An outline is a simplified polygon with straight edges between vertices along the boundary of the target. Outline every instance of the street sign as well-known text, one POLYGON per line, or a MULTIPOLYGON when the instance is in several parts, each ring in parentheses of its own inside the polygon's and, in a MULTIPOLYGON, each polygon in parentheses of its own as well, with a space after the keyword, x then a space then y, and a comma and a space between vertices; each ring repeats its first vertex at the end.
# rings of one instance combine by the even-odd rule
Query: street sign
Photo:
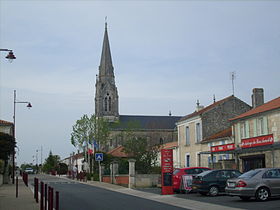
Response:
POLYGON ((95 161, 103 161, 103 153, 95 153, 95 161))

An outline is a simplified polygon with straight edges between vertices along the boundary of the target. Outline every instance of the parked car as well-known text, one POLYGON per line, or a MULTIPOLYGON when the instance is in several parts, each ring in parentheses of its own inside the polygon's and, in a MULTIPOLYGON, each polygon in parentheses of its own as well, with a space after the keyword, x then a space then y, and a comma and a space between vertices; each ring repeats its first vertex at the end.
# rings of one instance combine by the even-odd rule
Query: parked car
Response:
POLYGON ((186 168, 178 168, 174 170, 173 175, 173 191, 178 193, 182 191, 180 189, 181 183, 182 175, 193 175, 200 174, 200 173, 212 169, 205 167, 188 167, 186 168))
POLYGON ((193 178, 192 187, 193 191, 196 191, 203 195, 205 195, 209 194, 210 196, 214 196, 218 195, 219 192, 224 192, 226 186, 227 180, 231 178, 235 178, 241 175, 242 174, 240 171, 236 170, 220 169, 222 170, 211 170, 203 172, 199 174, 193 178))
POLYGON ((243 174, 239 177, 235 179, 230 179, 227 181, 226 194, 233 196, 239 196, 243 200, 248 200, 253 197, 260 201, 266 201, 272 196, 280 195, 280 168, 263 168, 251 170, 243 174))
POLYGON ((35 171, 31 168, 26 168, 24 171, 29 174, 33 174, 34 172, 35 171))

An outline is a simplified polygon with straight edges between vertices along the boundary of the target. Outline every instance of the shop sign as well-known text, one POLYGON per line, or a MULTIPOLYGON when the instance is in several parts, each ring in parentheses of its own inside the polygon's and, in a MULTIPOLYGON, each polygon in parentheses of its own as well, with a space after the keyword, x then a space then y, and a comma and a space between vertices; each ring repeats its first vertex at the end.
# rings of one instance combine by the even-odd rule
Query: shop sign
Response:
POLYGON ((246 139, 242 139, 241 142, 240 147, 243 148, 248 148, 260 146, 269 145, 274 143, 274 141, 273 134, 269 134, 271 135, 260 136, 246 139))
POLYGON ((173 184, 172 180, 173 170, 173 150, 171 149, 162 149, 161 152, 161 157, 162 175, 162 194, 165 195, 169 194, 173 194, 173 184))
POLYGON ((211 152, 218 152, 227 151, 234 150, 235 148, 235 144, 233 143, 229 144, 215 146, 212 146, 211 148, 211 152))

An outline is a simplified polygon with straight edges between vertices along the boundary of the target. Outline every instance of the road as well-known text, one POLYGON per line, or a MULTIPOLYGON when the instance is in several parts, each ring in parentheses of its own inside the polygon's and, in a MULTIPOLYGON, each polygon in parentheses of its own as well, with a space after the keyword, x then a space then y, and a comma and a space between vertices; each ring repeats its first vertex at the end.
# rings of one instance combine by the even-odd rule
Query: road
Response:
MULTIPOLYGON (((196 193, 170 195, 166 196, 160 195, 160 188, 148 188, 135 190, 131 190, 126 188, 122 188, 116 185, 110 185, 106 190, 106 186, 100 187, 87 184, 82 184, 68 179, 45 175, 35 175, 43 182, 55 188, 55 190, 60 192, 60 210, 89 210, 93 209, 110 210, 119 210, 117 209, 128 210, 133 209, 140 210, 159 209, 163 210, 168 209, 168 210, 179 209, 197 209, 218 210, 233 209, 276 210, 280 209, 280 198, 273 198, 266 202, 258 202, 253 199, 249 201, 243 201, 236 197, 232 197, 222 194, 216 197, 202 196, 196 193)), ((30 184, 34 179, 34 175, 30 175, 30 184)))
MULTIPOLYGON (((178 198, 181 198, 189 200, 202 202, 212 204, 222 205, 222 206, 234 208, 256 210, 279 210, 280 208, 280 197, 271 198, 269 201, 265 202, 259 202, 254 199, 252 199, 248 201, 243 201, 238 197, 234 197, 228 196, 224 194, 221 194, 215 197, 205 196, 203 196, 197 193, 190 193, 186 194, 175 194, 174 196, 178 198)), ((160 193, 160 189, 154 188, 151 188, 147 189, 139 189, 139 190, 151 193, 159 194, 160 193)))
MULTIPOLYGON (((43 175, 36 175, 39 179, 39 180, 44 182, 53 187, 55 191, 59 191, 60 195, 60 210, 89 210, 93 209, 102 210, 144 210, 148 209, 155 210, 162 210, 166 209, 175 210, 179 210, 183 208, 181 208, 158 202, 137 197, 104 189, 96 187, 90 185, 82 184, 69 180, 60 178, 43 175)), ((29 175, 29 182, 33 184, 34 175, 29 175)))

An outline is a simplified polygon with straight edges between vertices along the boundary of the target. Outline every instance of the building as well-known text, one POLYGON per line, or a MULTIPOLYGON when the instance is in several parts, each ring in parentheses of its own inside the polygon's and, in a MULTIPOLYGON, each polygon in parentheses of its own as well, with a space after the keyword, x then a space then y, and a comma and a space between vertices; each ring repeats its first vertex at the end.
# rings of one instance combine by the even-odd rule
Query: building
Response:
POLYGON ((115 82, 114 69, 111 54, 108 35, 107 24, 105 22, 105 30, 102 49, 101 58, 98 76, 97 74, 96 79, 95 108, 95 115, 106 119, 110 122, 118 122, 117 126, 114 126, 111 130, 110 140, 107 145, 103 145, 103 150, 109 151, 121 145, 125 139, 120 133, 124 131, 132 124, 136 125, 133 129, 134 135, 138 137, 144 137, 148 139, 151 145, 175 141, 177 139, 176 128, 175 123, 182 117, 178 116, 171 116, 171 114, 166 116, 151 116, 129 115, 119 115, 119 97, 117 89, 115 82))
MULTIPOLYGON (((231 125, 229 119, 239 115, 251 109, 249 105, 234 96, 230 96, 228 97, 216 102, 206 107, 201 106, 197 103, 196 111, 180 119, 177 123, 178 137, 179 159, 180 167, 191 167, 200 166, 209 167, 211 163, 218 161, 219 155, 210 155, 211 146, 228 144, 233 143, 230 130, 231 125)), ((228 156, 221 156, 222 160, 228 156)))
POLYGON ((7 121, 1 120, 0 121, 0 132, 8 134, 12 136, 13 136, 13 123, 7 121))
MULTIPOLYGON (((13 155, 11 154, 9 159, 6 161, 0 159, 0 185, 2 185, 4 183, 8 183, 9 181, 9 165, 13 165, 13 155)), ((13 134, 14 124, 10 122, 2 120, 0 120, 0 133, 9 134, 7 135, 11 136, 11 139, 15 139, 13 137, 13 134)))
POLYGON ((253 89, 252 103, 253 101, 253 109, 238 116, 230 119, 232 125, 235 144, 238 164, 240 171, 244 172, 254 168, 271 167, 280 167, 280 101, 280 97, 263 104, 263 89, 259 88, 253 89))

